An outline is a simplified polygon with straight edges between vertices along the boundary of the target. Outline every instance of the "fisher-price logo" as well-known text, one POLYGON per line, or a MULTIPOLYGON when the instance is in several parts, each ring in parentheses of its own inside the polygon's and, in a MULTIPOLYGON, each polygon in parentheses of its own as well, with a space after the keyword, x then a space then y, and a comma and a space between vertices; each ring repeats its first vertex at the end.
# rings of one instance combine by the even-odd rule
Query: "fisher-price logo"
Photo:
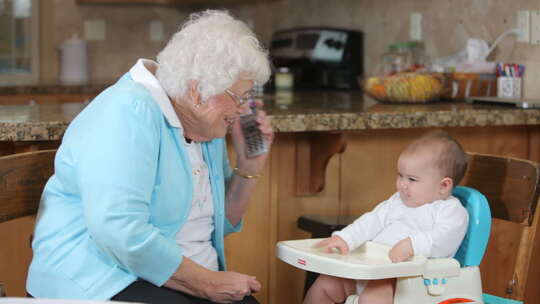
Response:
POLYGON ((297 263, 301 265, 305 265, 304 266, 306 265, 306 261, 303 259, 299 259, 301 258, 297 259, 297 263))
POLYGON ((463 303, 467 303, 474 302, 473 300, 465 298, 453 298, 437 303, 440 304, 452 304, 463 303))

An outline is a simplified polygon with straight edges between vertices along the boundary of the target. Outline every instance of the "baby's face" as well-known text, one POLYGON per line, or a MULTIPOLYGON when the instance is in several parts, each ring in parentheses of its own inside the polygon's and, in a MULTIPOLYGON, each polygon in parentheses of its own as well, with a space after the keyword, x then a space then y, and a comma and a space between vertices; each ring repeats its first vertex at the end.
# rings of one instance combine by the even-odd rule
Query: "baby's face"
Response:
POLYGON ((398 161, 398 174, 396 182, 396 186, 402 200, 408 207, 417 207, 434 201, 440 199, 446 198, 447 193, 443 191, 442 184, 443 177, 429 155, 425 152, 410 154, 402 154, 398 161))

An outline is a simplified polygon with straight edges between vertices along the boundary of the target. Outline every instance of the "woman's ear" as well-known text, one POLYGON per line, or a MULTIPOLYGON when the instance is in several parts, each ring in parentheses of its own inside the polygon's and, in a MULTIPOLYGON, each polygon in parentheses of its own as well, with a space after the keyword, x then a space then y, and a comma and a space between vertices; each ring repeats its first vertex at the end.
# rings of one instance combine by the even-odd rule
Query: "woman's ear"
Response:
POLYGON ((453 181, 450 177, 446 177, 442 179, 440 183, 440 193, 443 194, 447 195, 450 194, 454 186, 453 181))
POLYGON ((200 107, 202 104, 201 96, 199 91, 198 90, 198 82, 195 80, 189 80, 188 85, 188 92, 189 100, 192 101, 195 107, 200 107))

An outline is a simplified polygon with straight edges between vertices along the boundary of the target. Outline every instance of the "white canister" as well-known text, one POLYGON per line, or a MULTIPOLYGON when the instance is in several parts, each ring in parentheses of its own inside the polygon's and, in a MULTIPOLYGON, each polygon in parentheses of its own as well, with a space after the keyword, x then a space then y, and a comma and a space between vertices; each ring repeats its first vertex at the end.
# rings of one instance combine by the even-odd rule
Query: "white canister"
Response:
POLYGON ((60 83, 67 85, 75 85, 86 84, 88 80, 87 50, 86 41, 78 38, 77 34, 74 34, 71 38, 62 43, 59 47, 61 53, 60 64, 60 83))

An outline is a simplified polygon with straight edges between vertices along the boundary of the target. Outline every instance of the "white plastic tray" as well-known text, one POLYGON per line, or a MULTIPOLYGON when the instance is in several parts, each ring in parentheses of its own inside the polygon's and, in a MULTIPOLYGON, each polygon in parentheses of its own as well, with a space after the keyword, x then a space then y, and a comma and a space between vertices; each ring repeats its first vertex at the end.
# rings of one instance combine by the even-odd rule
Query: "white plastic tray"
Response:
POLYGON ((360 247, 346 255, 338 253, 326 253, 320 248, 316 248, 313 246, 323 239, 305 239, 301 240, 280 241, 277 245, 277 257, 287 263, 298 268, 305 270, 328 275, 353 279, 363 279, 368 280, 422 275, 428 258, 421 256, 415 256, 409 261, 398 263, 392 263, 388 257, 390 247, 372 242, 367 242, 360 247))

